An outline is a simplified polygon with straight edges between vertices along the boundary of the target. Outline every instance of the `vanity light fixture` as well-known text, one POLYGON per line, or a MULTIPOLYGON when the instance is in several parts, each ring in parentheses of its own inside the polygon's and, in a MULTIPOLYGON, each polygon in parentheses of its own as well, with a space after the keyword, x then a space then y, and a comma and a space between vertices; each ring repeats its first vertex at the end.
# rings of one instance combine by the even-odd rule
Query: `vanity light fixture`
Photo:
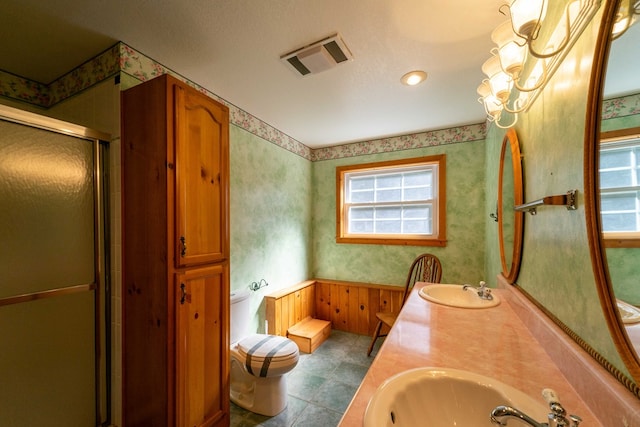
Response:
POLYGON ((615 18, 613 26, 612 35, 613 39, 616 39, 626 32, 630 27, 636 23, 640 14, 640 0, 621 0, 620 6, 615 18))
MULTIPOLYGON (((493 31, 491 37, 496 46, 490 51, 492 55, 481 67, 487 77, 478 88, 479 100, 484 106, 489 121, 495 122, 498 127, 505 128, 513 126, 517 121, 518 113, 528 110, 586 26, 599 8, 601 0, 565 0, 564 8, 554 8, 553 13, 549 14, 547 0, 514 0, 504 5, 498 11, 510 17, 493 31)), ((624 0, 633 1, 639 6, 640 0, 624 0)))
POLYGON ((407 73, 402 76, 401 81, 402 84, 410 86, 414 86, 419 84, 426 80, 427 76, 426 72, 419 70, 415 70, 417 71, 412 71, 407 73))

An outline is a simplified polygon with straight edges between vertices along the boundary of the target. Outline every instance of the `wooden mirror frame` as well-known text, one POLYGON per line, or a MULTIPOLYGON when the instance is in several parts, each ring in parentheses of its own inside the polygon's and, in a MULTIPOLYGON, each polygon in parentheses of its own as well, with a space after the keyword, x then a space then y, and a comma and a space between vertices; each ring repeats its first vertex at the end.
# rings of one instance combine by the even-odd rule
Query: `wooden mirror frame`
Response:
POLYGON ((501 273, 510 284, 514 284, 519 272, 521 262, 522 250, 524 213, 515 210, 504 212, 503 201, 503 177, 505 170, 510 165, 505 165, 505 156, 508 148, 510 150, 511 156, 511 167, 513 175, 514 185, 514 206, 524 204, 522 167, 521 162, 521 156, 518 138, 515 130, 510 128, 503 139, 500 158, 498 185, 498 236, 502 269, 501 273), (514 214, 513 241, 513 248, 505 248, 504 241, 504 222, 505 214, 514 214), (510 265, 507 265, 506 254, 506 250, 512 250, 510 265))
POLYGON ((584 180, 585 189, 584 193, 586 222, 589 245, 594 276, 602 308, 613 340, 624 363, 635 381, 631 381, 628 377, 614 368, 609 369, 623 384, 637 396, 640 397, 640 360, 624 328, 618 309, 608 269, 604 242, 601 236, 601 226, 598 169, 599 171, 599 148, 603 94, 610 46, 612 41, 611 33, 614 20, 620 1, 614 0, 606 4, 594 54, 585 125, 584 180))

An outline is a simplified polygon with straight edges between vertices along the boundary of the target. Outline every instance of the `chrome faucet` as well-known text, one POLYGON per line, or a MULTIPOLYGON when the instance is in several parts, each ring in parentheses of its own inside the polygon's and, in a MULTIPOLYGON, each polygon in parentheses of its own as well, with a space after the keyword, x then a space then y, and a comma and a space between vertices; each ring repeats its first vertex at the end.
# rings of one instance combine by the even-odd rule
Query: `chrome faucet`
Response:
POLYGON ((508 406, 497 406, 491 413, 491 419, 492 423, 501 426, 507 426, 507 421, 511 418, 515 418, 520 420, 528 424, 533 427, 546 427, 549 425, 545 423, 539 423, 524 413, 515 408, 508 406))
POLYGON ((479 283, 479 287, 475 287, 471 285, 467 284, 463 284, 463 291, 470 289, 474 290, 481 299, 488 300, 493 300, 493 296, 491 294, 491 289, 487 288, 486 286, 486 282, 484 281, 480 281, 479 283))
POLYGON ((550 389, 544 389, 542 393, 549 406, 551 411, 548 415, 548 423, 539 423, 524 413, 513 407, 501 405, 495 408, 491 413, 490 418, 493 424, 501 426, 507 426, 507 423, 510 418, 516 418, 528 424, 533 427, 578 427, 582 420, 579 416, 573 415, 566 416, 566 412, 560 403, 556 393, 550 389))

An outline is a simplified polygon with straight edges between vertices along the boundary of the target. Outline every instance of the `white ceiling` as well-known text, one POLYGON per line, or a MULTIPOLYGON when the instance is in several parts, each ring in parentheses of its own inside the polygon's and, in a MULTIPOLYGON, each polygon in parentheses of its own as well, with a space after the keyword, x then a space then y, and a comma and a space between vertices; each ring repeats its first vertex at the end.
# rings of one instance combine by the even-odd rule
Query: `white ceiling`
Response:
POLYGON ((638 49, 640 45, 640 26, 638 22, 628 29, 621 37, 613 41, 608 60, 604 92, 604 97, 609 98, 638 93, 640 86, 640 73, 637 72, 640 68, 640 55, 638 55, 638 49))
POLYGON ((484 122, 485 115, 475 90, 483 77, 480 66, 489 57, 491 31, 506 18, 497 11, 504 0, 191 0, 3 0, 0 4, 0 69, 43 83, 49 83, 114 44, 121 41, 312 148, 484 122), (339 31, 354 57, 353 61, 315 75, 299 77, 279 60, 280 55, 329 35, 339 31), (401 85, 400 77, 414 68, 428 72, 427 82, 415 87, 401 85))

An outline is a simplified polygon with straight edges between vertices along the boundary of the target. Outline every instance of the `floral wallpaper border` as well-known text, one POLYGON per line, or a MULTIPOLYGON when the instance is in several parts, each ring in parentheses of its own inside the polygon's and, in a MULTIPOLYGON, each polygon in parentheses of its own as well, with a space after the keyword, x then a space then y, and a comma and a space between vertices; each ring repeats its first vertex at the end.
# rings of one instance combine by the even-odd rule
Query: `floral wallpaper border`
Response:
POLYGON ((24 78, 0 70, 0 95, 4 97, 26 102, 38 106, 47 107, 50 105, 49 86, 24 78))
POLYGON ((480 140, 484 140, 486 135, 486 123, 445 129, 404 135, 374 140, 370 140, 323 148, 313 150, 312 155, 312 161, 316 161, 329 160, 373 154, 398 151, 463 142, 468 142, 480 140))
POLYGON ((604 100, 603 105, 602 116, 603 120, 634 115, 640 114, 640 93, 611 99, 604 100))
POLYGON ((48 85, 32 81, 0 70, 0 95, 9 98, 21 101, 44 108, 48 108, 88 88, 117 74, 120 70, 118 66, 119 44, 116 44, 48 85))
POLYGON ((486 123, 478 124, 352 143, 314 150, 249 113, 237 107, 197 84, 187 79, 122 42, 118 43, 48 85, 32 81, 0 70, 0 95, 9 98, 48 108, 84 90, 121 72, 132 76, 140 81, 146 81, 163 74, 170 74, 189 84, 201 92, 229 106, 231 123, 282 148, 313 162, 318 161, 358 156, 463 142, 469 142, 484 139, 486 134, 486 123))

